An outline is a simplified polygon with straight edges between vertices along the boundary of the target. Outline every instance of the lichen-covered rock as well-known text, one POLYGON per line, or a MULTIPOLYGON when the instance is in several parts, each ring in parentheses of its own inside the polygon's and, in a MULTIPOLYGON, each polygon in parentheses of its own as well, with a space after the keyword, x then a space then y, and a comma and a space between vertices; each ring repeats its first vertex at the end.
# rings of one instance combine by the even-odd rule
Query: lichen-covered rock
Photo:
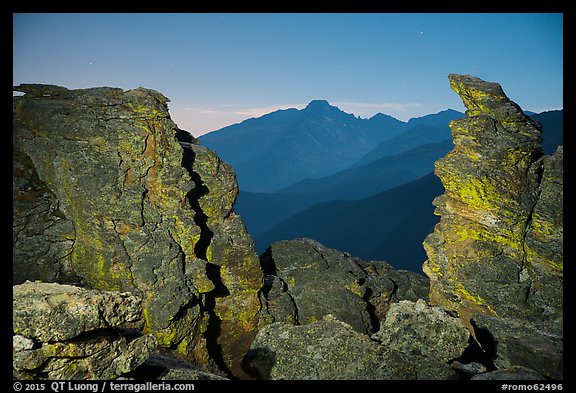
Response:
POLYGON ((384 345, 392 347, 406 354, 414 354, 434 357, 441 361, 446 363, 461 356, 468 345, 470 334, 462 322, 457 318, 449 315, 446 311, 439 307, 430 307, 421 299, 416 302, 404 300, 392 305, 379 332, 375 333, 372 337, 384 345))
POLYGON ((562 150, 552 158, 543 158, 539 125, 524 115, 518 105, 510 101, 497 83, 486 82, 474 77, 453 74, 449 76, 451 87, 459 94, 467 108, 467 117, 450 123, 455 148, 435 164, 435 172, 445 186, 445 193, 435 199, 436 213, 442 218, 424 243, 428 258, 424 265, 424 272, 431 278, 430 302, 457 311, 465 322, 476 314, 511 317, 535 321, 552 321, 559 324, 562 318, 562 150))
POLYGON ((390 304, 401 299, 409 298, 415 300, 426 297, 428 290, 428 282, 424 276, 405 271, 397 271, 385 262, 367 262, 323 245, 310 239, 299 239, 273 243, 261 257, 261 263, 265 274, 261 300, 263 305, 262 312, 264 323, 279 322, 286 322, 294 324, 306 324, 315 322, 330 314, 353 327, 357 332, 370 334, 378 330, 381 318, 383 319, 390 304))
POLYGON ((532 212, 530 223, 527 230, 524 246, 526 253, 525 267, 521 275, 521 280, 530 284, 527 300, 530 308, 538 310, 544 319, 550 322, 555 322, 555 326, 561 326, 563 305, 563 298, 561 294, 563 283, 563 147, 559 146, 554 155, 542 157, 542 170, 538 200, 532 212))
POLYGON ((95 330, 122 326, 136 328, 141 327, 142 318, 141 299, 128 293, 121 293, 105 291, 90 291, 74 286, 51 283, 33 282, 27 282, 23 284, 13 286, 13 302, 12 306, 13 324, 13 330, 15 334, 45 342, 69 340, 83 333, 95 330))
POLYGON ((173 349, 200 364, 216 361, 221 367, 241 376, 240 359, 256 333, 259 305, 257 292, 261 284, 261 275, 252 242, 232 206, 238 192, 234 172, 213 153, 199 146, 189 134, 178 129, 169 116, 166 97, 152 90, 141 88, 125 91, 115 88, 98 88, 71 90, 62 87, 39 85, 21 85, 14 89, 27 94, 14 98, 13 127, 14 174, 13 189, 15 204, 13 243, 14 281, 20 283, 27 279, 74 283, 91 288, 134 292, 142 297, 146 332, 153 334, 162 347, 173 349))
POLYGON ((416 379, 416 374, 413 368, 400 353, 386 348, 371 340, 365 335, 357 332, 349 325, 336 319, 330 314, 322 319, 306 325, 296 326, 282 322, 275 322, 261 329, 245 358, 245 367, 255 376, 261 379, 316 380, 350 379, 393 380, 416 379))
POLYGON ((469 331, 459 319, 449 315, 446 311, 438 307, 429 307, 424 300, 421 299, 415 302, 405 300, 392 304, 380 329, 380 330, 371 337, 387 347, 401 352, 406 355, 413 361, 418 374, 418 379, 448 379, 456 377, 449 365, 451 361, 460 357, 468 346, 470 335, 469 331))
POLYGON ((451 122, 454 150, 436 163, 435 172, 441 179, 446 191, 434 201, 441 219, 424 243, 428 256, 423 269, 430 278, 430 302, 457 311, 496 368, 503 370, 516 365, 528 367, 547 377, 562 379, 563 263, 563 150, 561 146, 551 157, 542 154, 540 125, 524 115, 519 106, 508 99, 498 84, 483 81, 471 76, 449 75, 451 86, 459 94, 467 108, 467 118, 451 122))
POLYGON ((140 299, 130 294, 104 291, 88 290, 71 286, 52 283, 28 282, 13 287, 13 376, 18 379, 111 379, 127 373, 139 366, 156 350, 156 341, 153 336, 143 335, 133 328, 142 325, 142 312, 140 299))
POLYGON ((472 321, 480 343, 490 355, 495 366, 501 370, 508 369, 514 366, 521 366, 533 370, 546 377, 558 380, 563 379, 563 334, 562 329, 553 327, 542 323, 534 324, 521 320, 477 315, 472 321))

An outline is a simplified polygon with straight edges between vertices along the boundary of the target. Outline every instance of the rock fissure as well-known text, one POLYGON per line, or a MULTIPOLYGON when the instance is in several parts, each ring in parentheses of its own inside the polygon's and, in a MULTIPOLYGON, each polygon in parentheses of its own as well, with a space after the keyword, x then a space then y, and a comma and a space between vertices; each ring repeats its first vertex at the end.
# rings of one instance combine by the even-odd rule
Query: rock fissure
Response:
POLYGON ((153 336, 161 348, 174 349, 180 355, 204 365, 212 364, 204 336, 209 335, 212 341, 208 346, 220 347, 219 359, 235 376, 242 377, 238 358, 249 346, 255 334, 258 308, 257 294, 261 279, 254 271, 258 266, 252 242, 231 205, 238 189, 232 169, 206 149, 200 150, 200 157, 194 157, 193 147, 198 143, 190 134, 177 128, 168 115, 167 99, 158 92, 142 88, 131 90, 96 88, 76 90, 44 85, 22 85, 14 88, 25 94, 14 97, 13 132, 15 179, 14 193, 23 195, 18 214, 14 215, 14 271, 21 275, 15 281, 23 282, 27 279, 53 280, 69 272, 74 281, 91 288, 133 292, 142 295, 143 330, 153 336), (41 214, 40 220, 28 220, 25 215, 32 211, 28 200, 47 198, 59 202, 63 211, 53 225, 44 225, 51 220, 49 210, 41 214), (199 305, 197 295, 212 291, 208 305, 199 305), (21 192, 30 181, 37 185, 28 197, 21 192), (217 333, 206 332, 219 324, 223 325, 217 333), (29 256, 42 255, 40 259, 29 256))

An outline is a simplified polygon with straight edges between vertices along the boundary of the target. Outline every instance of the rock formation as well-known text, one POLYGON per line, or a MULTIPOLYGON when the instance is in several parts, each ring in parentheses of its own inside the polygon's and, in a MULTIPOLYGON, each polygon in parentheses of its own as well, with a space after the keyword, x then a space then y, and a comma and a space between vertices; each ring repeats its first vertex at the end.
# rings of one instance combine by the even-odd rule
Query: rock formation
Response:
POLYGON ((142 325, 142 312, 140 299, 127 293, 87 290, 74 286, 56 284, 52 283, 28 282, 13 287, 13 359, 14 377, 18 379, 40 378, 53 379, 111 379, 130 372, 143 363, 156 350, 156 340, 151 335, 142 335, 136 328, 142 325))
POLYGON ((70 283, 89 288, 132 292, 142 298, 145 332, 153 335, 162 347, 172 349, 201 365, 213 364, 241 377, 240 360, 256 334, 259 305, 257 293, 261 285, 261 274, 251 239, 232 207, 238 191, 233 170, 213 153, 202 147, 187 133, 178 129, 169 116, 167 108, 168 99, 157 92, 142 88, 126 91, 115 88, 99 88, 71 90, 62 87, 41 85, 21 85, 14 89, 26 93, 14 99, 13 128, 13 189, 14 211, 13 250, 14 283, 30 280, 70 283))
POLYGON ((262 304, 262 315, 265 324, 279 321, 304 325, 320 320, 326 315, 330 315, 351 326, 358 332, 369 335, 378 330, 391 304, 403 300, 415 301, 421 298, 426 298, 429 290, 428 281, 424 276, 411 272, 394 269, 383 261, 365 261, 334 249, 330 249, 311 239, 297 239, 273 243, 261 257, 262 269, 265 274, 263 288, 260 296, 262 304))
POLYGON ((461 322, 438 307, 430 308, 423 299, 428 297, 429 285, 425 277, 412 272, 397 270, 382 261, 366 261, 327 247, 311 239, 274 242, 261 257, 265 283, 261 293, 263 326, 245 358, 245 366, 256 378, 271 379, 458 379, 457 375, 450 365, 451 361, 460 357, 469 345, 469 333, 461 322))
MULTIPOLYGON (((539 125, 525 116, 519 106, 507 98, 500 85, 469 76, 449 75, 450 84, 464 101, 467 117, 451 123, 455 148, 435 164, 435 172, 445 186, 445 193, 433 200, 441 219, 424 243, 429 258, 424 264, 424 271, 430 278, 430 302, 456 311, 487 352, 491 352, 496 364, 505 367, 510 365, 507 354, 526 349, 526 343, 539 340, 547 343, 536 345, 554 349, 546 351, 544 358, 556 357, 554 370, 536 368, 542 375, 559 378, 557 363, 562 357, 561 341, 563 266, 563 210, 562 147, 552 156, 543 156, 541 148, 541 131, 539 125), (515 339, 505 339, 506 331, 502 318, 511 319, 510 326, 538 324, 543 333, 534 335, 534 329, 517 329, 515 339), (525 345, 522 350, 510 347, 525 345)), ((516 365, 530 368, 547 362, 522 360, 515 356, 516 365)))

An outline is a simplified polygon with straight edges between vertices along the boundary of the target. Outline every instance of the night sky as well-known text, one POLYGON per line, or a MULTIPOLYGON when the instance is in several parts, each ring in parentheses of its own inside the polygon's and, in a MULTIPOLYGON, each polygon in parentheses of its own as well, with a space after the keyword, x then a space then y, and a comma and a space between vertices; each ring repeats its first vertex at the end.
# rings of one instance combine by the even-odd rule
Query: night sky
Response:
POLYGON ((469 74, 501 84, 509 97, 524 109, 536 112, 563 108, 563 14, 506 13, 434 14, 361 14, 89 14, 61 14, 14 14, 13 83, 43 83, 75 88, 107 86, 129 89, 141 86, 157 90, 170 99, 169 109, 175 122, 195 136, 282 108, 302 108, 313 99, 324 99, 347 112, 366 118, 380 112, 405 120, 450 108, 464 111, 460 98, 449 88, 448 73, 469 74))

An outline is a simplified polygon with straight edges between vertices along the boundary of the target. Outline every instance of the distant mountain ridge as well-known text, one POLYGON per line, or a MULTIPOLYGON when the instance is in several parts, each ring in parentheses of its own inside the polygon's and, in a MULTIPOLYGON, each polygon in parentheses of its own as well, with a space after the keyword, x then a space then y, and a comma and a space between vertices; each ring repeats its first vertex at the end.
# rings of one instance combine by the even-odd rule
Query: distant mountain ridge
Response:
MULTIPOLYGON (((337 172, 350 167, 384 141, 392 139, 414 126, 432 123, 431 127, 444 120, 432 115, 404 122, 387 115, 379 113, 367 120, 345 112, 323 100, 313 100, 303 110, 293 109, 280 110, 214 131, 198 138, 202 144, 213 150, 223 159, 232 165, 238 177, 239 186, 242 191, 261 192, 274 192, 306 178, 317 178, 331 175, 337 172)), ((450 115, 460 117, 464 115, 456 111, 449 110, 450 115)), ((441 139, 436 138, 428 142, 436 142, 441 139)), ((406 150, 418 144, 406 146, 406 150)), ((444 111, 438 115, 444 116, 444 111)))
POLYGON ((451 141, 451 131, 449 127, 450 121, 464 117, 464 113, 455 110, 448 109, 434 114, 426 115, 422 117, 410 119, 404 126, 404 131, 394 137, 380 143, 372 150, 358 161, 354 166, 360 166, 374 161, 382 157, 394 155, 425 144, 446 141, 451 141))

